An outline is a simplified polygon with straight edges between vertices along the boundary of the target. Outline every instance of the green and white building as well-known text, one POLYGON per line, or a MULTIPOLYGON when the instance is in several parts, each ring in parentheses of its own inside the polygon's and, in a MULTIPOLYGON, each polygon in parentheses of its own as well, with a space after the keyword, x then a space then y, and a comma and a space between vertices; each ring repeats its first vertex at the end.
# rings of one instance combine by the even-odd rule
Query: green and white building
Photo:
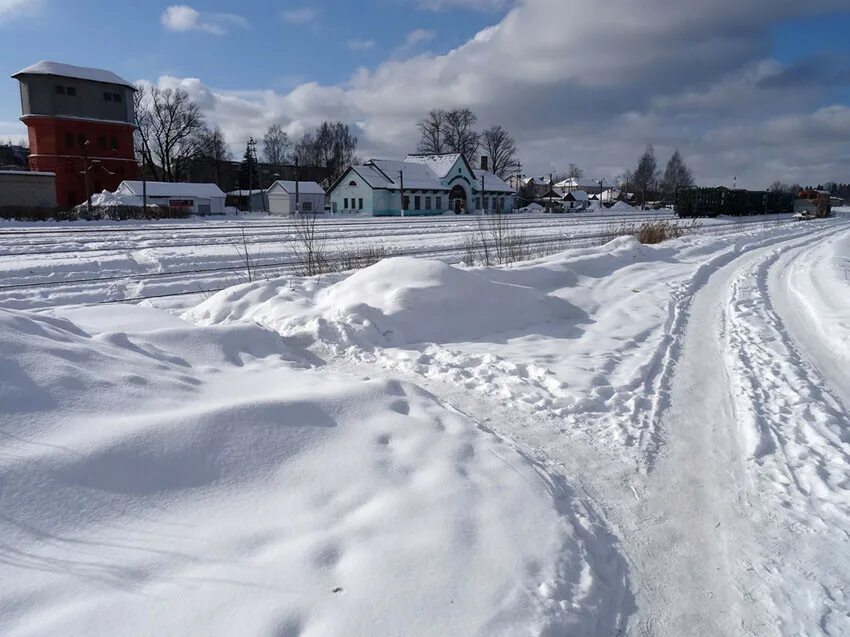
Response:
POLYGON ((438 215, 450 212, 458 214, 483 212, 487 213, 512 212, 515 202, 515 191, 499 177, 485 170, 474 170, 462 154, 443 154, 439 155, 410 155, 403 161, 373 159, 361 165, 350 167, 329 190, 330 204, 334 213, 359 213, 377 216, 401 216, 404 208, 404 215, 438 215))

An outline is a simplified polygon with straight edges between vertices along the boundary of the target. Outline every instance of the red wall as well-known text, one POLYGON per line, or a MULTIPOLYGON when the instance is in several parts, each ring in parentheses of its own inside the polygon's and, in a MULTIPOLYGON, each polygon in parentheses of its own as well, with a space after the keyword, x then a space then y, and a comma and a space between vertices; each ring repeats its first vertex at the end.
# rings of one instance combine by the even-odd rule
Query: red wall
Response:
POLYGON ((83 170, 84 164, 80 142, 81 138, 89 142, 87 148, 89 163, 89 188, 92 195, 105 189, 113 192, 123 180, 137 178, 138 169, 133 150, 133 127, 126 124, 97 122, 71 119, 29 116, 22 118, 28 129, 30 148, 30 170, 52 172, 56 174, 57 201, 60 208, 67 208, 85 202, 87 190, 83 170))

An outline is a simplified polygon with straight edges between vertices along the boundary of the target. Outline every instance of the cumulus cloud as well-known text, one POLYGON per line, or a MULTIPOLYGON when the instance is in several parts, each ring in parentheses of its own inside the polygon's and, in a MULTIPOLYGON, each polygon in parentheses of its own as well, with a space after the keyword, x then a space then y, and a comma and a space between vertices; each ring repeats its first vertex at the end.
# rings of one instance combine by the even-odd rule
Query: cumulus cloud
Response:
POLYGON ((40 14, 45 8, 46 4, 45 0, 0 0, 0 25, 19 19, 34 16, 40 14))
POLYGON ((216 35, 223 35, 229 32, 233 27, 244 28, 249 26, 244 17, 233 14, 225 13, 202 13, 188 5, 173 5, 166 8, 161 17, 161 23, 166 29, 177 32, 200 31, 216 35))
POLYGON ((300 8, 285 10, 281 12, 281 18, 286 22, 293 24, 305 24, 313 22, 319 17, 319 10, 311 7, 303 7, 300 8))
MULTIPOLYGON (((233 92, 210 89, 197 80, 168 79, 172 82, 189 83, 202 99, 207 114, 220 123, 235 146, 273 121, 281 122, 294 137, 325 119, 339 119, 357 127, 361 155, 401 156, 416 146, 416 121, 433 107, 471 107, 479 116, 481 126, 501 123, 517 137, 522 161, 529 173, 555 171, 574 161, 593 177, 610 177, 632 167, 645 144, 653 142, 662 162, 674 148, 680 148, 702 183, 727 183, 734 174, 743 185, 764 187, 775 179, 813 183, 838 178, 846 172, 850 134, 847 105, 833 102, 827 87, 850 89, 850 79, 834 68, 829 75, 812 77, 804 62, 786 66, 770 58, 770 28, 775 21, 846 8, 846 0, 740 0, 733 4, 706 0, 672 3, 667 0, 610 0, 603 4, 593 0, 520 0, 501 20, 444 54, 425 54, 406 59, 392 58, 373 69, 360 69, 340 87, 306 82, 283 94, 271 91, 233 92)), ((426 34, 409 35, 407 42, 420 45, 429 40, 426 34)))

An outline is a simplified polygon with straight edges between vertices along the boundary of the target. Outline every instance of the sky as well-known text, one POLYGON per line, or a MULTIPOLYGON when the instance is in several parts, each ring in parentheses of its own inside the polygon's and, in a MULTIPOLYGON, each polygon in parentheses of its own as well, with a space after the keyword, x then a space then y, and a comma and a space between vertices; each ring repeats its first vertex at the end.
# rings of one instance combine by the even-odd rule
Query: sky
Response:
POLYGON ((324 120, 343 120, 355 130, 361 158, 401 156, 416 149, 416 122, 432 107, 469 107, 478 115, 481 128, 500 123, 516 137, 524 173, 531 175, 563 171, 569 163, 579 164, 590 178, 611 178, 633 167, 647 144, 653 144, 661 165, 677 147, 702 185, 732 184, 763 188, 776 180, 806 184, 850 180, 850 4, 847 0, 687 0, 325 0, 294 2, 287 0, 190 0, 185 5, 149 0, 0 0, 0 58, 7 80, 0 80, 0 140, 24 137, 17 83, 7 76, 41 59, 110 69, 130 81, 185 89, 199 102, 209 122, 221 126, 236 158, 250 135, 259 138, 271 123, 278 123, 295 139, 324 120))

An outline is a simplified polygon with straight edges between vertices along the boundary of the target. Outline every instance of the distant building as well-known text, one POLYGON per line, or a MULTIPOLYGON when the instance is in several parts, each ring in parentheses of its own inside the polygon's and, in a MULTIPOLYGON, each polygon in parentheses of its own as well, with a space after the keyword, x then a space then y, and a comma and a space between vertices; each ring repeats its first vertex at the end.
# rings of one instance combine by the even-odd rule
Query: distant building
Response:
POLYGON ((216 183, 224 192, 230 192, 238 190, 265 189, 278 180, 287 180, 292 181, 296 179, 321 183, 328 179, 329 172, 326 167, 283 165, 278 165, 260 162, 256 164, 256 173, 252 175, 252 182, 249 187, 247 178, 239 161, 217 160, 207 157, 199 157, 188 162, 181 173, 180 178, 186 181, 204 183, 216 183))
POLYGON ((278 180, 267 189, 268 210, 270 214, 295 214, 296 212, 311 213, 324 211, 326 203, 326 194, 323 188, 316 182, 301 181, 297 183, 293 181, 286 181, 278 180), (300 206, 300 211, 296 206, 300 206))
POLYGON ((184 183, 158 182, 124 181, 119 186, 115 192, 120 195, 128 195, 142 198, 146 190, 148 205, 160 205, 172 208, 187 208, 191 214, 224 214, 226 194, 216 185, 209 183, 184 183))
POLYGON ((123 180, 136 178, 138 172, 133 141, 135 122, 133 107, 134 86, 110 71, 50 62, 40 62, 13 74, 20 84, 23 123, 27 126, 30 146, 29 165, 32 171, 53 172, 56 176, 56 198, 60 207, 69 208, 86 200, 88 194, 115 189, 123 180))
POLYGON ((29 149, 23 146, 8 144, 6 145, 0 145, 0 170, 29 170, 29 165, 28 159, 29 155, 29 149))
POLYGON ((566 193, 563 198, 563 202, 564 209, 573 212, 588 209, 590 196, 587 192, 579 190, 575 190, 566 193))
POLYGON ((600 194, 605 188, 606 184, 606 180, 598 180, 583 178, 569 178, 555 184, 553 187, 565 193, 579 190, 591 194, 600 194))
POLYGON ((47 172, 17 171, 0 170, 0 216, 7 217, 14 217, 18 215, 35 211, 54 212, 57 204, 56 199, 55 174, 47 172))
POLYGON ((508 212, 514 209, 515 191, 495 174, 473 168, 462 154, 444 154, 440 155, 410 155, 403 161, 374 159, 362 165, 350 167, 328 191, 333 212, 359 212, 376 216, 420 215, 436 215, 451 211, 458 214, 481 210, 488 212, 508 212))

